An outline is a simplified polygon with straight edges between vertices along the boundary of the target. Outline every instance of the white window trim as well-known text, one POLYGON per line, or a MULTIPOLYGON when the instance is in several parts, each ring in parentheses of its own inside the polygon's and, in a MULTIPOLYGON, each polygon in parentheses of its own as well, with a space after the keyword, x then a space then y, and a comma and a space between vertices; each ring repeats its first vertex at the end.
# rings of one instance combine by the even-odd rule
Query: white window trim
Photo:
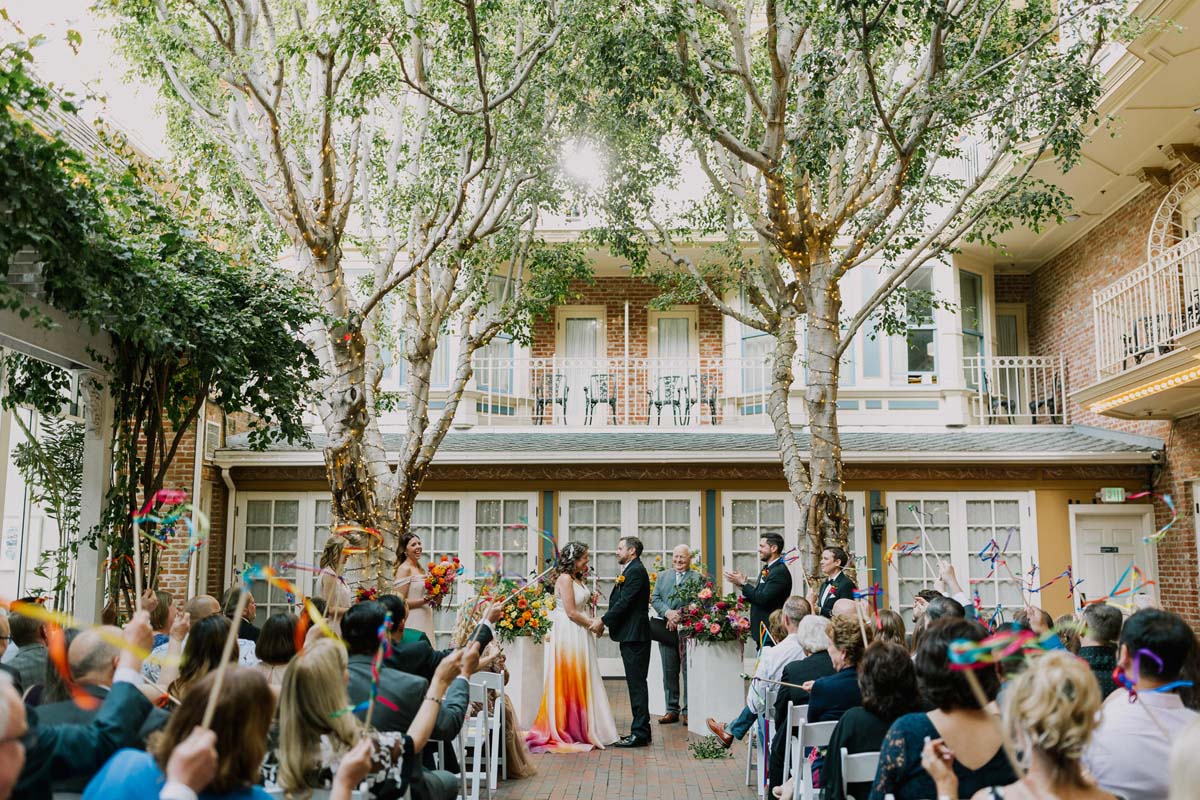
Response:
MULTIPOLYGON (((1019 505, 1021 566, 1012 570, 1019 582, 1037 559, 1038 536, 1033 492, 935 492, 902 491, 886 493, 884 505, 888 509, 885 541, 883 547, 885 557, 897 540, 898 503, 906 501, 948 501, 950 517, 951 564, 969 598, 972 594, 969 568, 971 551, 966 541, 966 503, 971 500, 994 500, 1017 501, 1019 505)), ((930 589, 937 576, 929 574, 933 562, 917 552, 903 556, 896 556, 888 569, 888 605, 901 613, 912 606, 903 606, 899 601, 899 570, 895 563, 895 558, 917 558, 922 565, 923 585, 930 589)), ((1026 600, 1036 607, 1041 607, 1041 594, 1024 592, 1026 600)))
MULTIPOLYGON (((791 492, 748 492, 732 491, 721 493, 721 516, 718 529, 718 539, 721 556, 721 572, 732 568, 732 502, 736 500, 783 500, 785 509, 784 524, 785 550, 797 545, 802 555, 806 550, 794 540, 799 531, 800 512, 791 492)), ((866 491, 850 491, 844 493, 847 499, 854 502, 853 534, 850 543, 852 559, 868 553, 866 514, 868 501, 866 491)), ((807 568, 800 559, 790 565, 793 582, 793 594, 807 595, 807 588, 804 584, 804 572, 807 568)), ((859 587, 872 583, 865 576, 873 574, 859 570, 859 587)))
POLYGON ((652 359, 658 359, 658 331, 660 319, 685 319, 689 321, 689 346, 688 359, 699 359, 698 307, 693 305, 674 306, 670 310, 662 311, 651 309, 647 311, 647 356, 652 359))

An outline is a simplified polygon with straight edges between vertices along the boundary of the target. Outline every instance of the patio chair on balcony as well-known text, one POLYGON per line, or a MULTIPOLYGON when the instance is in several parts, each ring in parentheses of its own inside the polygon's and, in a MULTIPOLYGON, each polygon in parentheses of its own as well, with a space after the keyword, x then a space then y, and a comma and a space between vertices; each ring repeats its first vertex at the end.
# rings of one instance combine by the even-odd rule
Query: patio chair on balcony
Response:
POLYGON ((653 389, 647 390, 648 400, 647 425, 650 425, 651 408, 657 411, 657 424, 661 424, 661 414, 663 406, 671 406, 675 424, 679 423, 682 394, 686 386, 686 382, 683 376, 663 376, 658 378, 653 389))
POLYGON ((592 374, 589 379, 588 385, 583 388, 585 403, 585 425, 592 425, 595 407, 602 403, 609 405, 610 409, 610 421, 615 420, 617 399, 613 386, 612 376, 608 374, 592 374))
POLYGON ((708 405, 712 425, 716 426, 716 386, 713 377, 709 375, 693 375, 689 376, 683 393, 682 404, 682 421, 685 425, 690 423, 691 408, 698 403, 702 406, 708 405))
POLYGON ((534 406, 534 425, 540 425, 545 424, 545 415, 548 410, 552 418, 554 405, 560 406, 564 419, 566 415, 569 390, 565 375, 559 371, 542 375, 535 385, 534 406))
POLYGON ((1062 416, 1057 409, 1057 401, 1055 396, 1051 395, 1042 399, 1029 402, 1029 408, 1032 424, 1038 424, 1039 415, 1046 416, 1049 418, 1049 424, 1062 424, 1062 416))
MULTIPOLYGON (((1155 329, 1166 331, 1171 329, 1170 315, 1160 314, 1155 316, 1145 316, 1135 319, 1130 334, 1123 334, 1121 338, 1124 352, 1122 370, 1127 369, 1128 358, 1133 358, 1135 365, 1140 364, 1144 358, 1155 353, 1162 355, 1174 349, 1174 343, 1162 341, 1155 347, 1153 334, 1155 329)), ((1190 306, 1187 314, 1193 313, 1190 306)))

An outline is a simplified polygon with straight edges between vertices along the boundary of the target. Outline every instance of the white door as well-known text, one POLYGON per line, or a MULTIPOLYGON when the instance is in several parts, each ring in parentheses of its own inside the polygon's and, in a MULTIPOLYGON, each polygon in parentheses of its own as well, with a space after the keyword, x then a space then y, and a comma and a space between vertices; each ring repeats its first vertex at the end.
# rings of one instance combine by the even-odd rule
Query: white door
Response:
MULTIPOLYGON (((670 555, 676 545, 687 544, 695 552, 699 552, 701 539, 700 510, 702 497, 699 492, 611 493, 582 493, 562 492, 560 496, 558 536, 557 541, 560 548, 572 540, 586 544, 591 552, 591 585, 601 596, 597 613, 603 614, 619 573, 615 553, 619 539, 629 531, 642 540, 644 547, 642 559, 648 571, 655 569, 658 558, 666 569, 670 563, 670 555)), ((624 676, 618 645, 604 636, 598 646, 602 674, 606 676, 624 676)))
POLYGON ((677 309, 663 312, 650 311, 648 315, 648 349, 651 359, 648 372, 651 420, 656 424, 670 426, 686 424, 698 416, 692 413, 700 395, 700 376, 698 356, 698 317, 696 309, 677 309))
MULTIPOLYGON (((790 566, 795 594, 806 595, 803 585, 807 553, 805 546, 797 543, 799 510, 791 494, 787 492, 754 493, 738 492, 722 492, 721 536, 722 570, 731 569, 749 575, 755 575, 761 567, 757 551, 759 538, 766 533, 777 533, 784 538, 786 548, 798 547, 801 558, 794 561, 790 566)), ((847 492, 847 518, 850 526, 849 537, 852 561, 858 572, 856 581, 860 586, 875 582, 876 578, 867 578, 865 572, 867 547, 865 514, 867 506, 865 492, 847 492)))
MULTIPOLYGON (((1153 507, 1145 504, 1127 504, 1119 506, 1071 506, 1073 561, 1073 577, 1076 583, 1082 583, 1075 595, 1076 605, 1089 598, 1097 598, 1111 594, 1113 589, 1130 587, 1128 570, 1134 564, 1148 575, 1154 575, 1152 549, 1145 545, 1143 538, 1152 532, 1153 507), (1121 588, 1115 585, 1124 576, 1121 588)), ((1123 605, 1133 602, 1133 598, 1127 594, 1116 598, 1116 602, 1123 605)), ((1142 590, 1152 597, 1157 596, 1156 587, 1152 586, 1142 590)))
POLYGON ((566 388, 566 413, 558 403, 553 407, 554 420, 560 424, 583 425, 585 420, 585 403, 584 388, 588 387, 592 375, 607 372, 603 307, 559 307, 556 356, 553 369, 552 384, 543 383, 544 387, 553 388, 554 400, 562 396, 557 387, 561 382, 566 388))

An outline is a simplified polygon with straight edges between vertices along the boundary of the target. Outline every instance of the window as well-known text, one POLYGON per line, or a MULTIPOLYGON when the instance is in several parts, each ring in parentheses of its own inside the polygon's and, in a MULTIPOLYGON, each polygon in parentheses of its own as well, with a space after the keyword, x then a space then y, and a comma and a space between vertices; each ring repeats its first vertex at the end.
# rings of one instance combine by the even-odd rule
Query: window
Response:
POLYGON ((787 540, 785 520, 786 504, 791 498, 774 499, 733 499, 730 506, 732 539, 729 555, 734 570, 752 576, 758 572, 760 561, 757 550, 759 539, 764 535, 772 533, 778 534, 787 540))
POLYGON ((452 372, 452 367, 455 345, 454 338, 447 333, 443 332, 438 335, 436 348, 433 354, 433 360, 430 378, 430 387, 444 389, 449 388, 452 372))
MULTIPOLYGON (((959 269, 959 303, 963 342, 963 357, 968 358, 984 356, 983 318, 982 314, 983 294, 983 282, 981 276, 959 269)), ((967 385, 971 388, 977 388, 979 371, 970 367, 971 362, 965 362, 969 365, 966 370, 967 385)))
MULTIPOLYGON (((743 395, 765 391, 769 383, 769 372, 768 359, 773 348, 773 337, 758 329, 739 323, 741 334, 741 387, 743 395)), ((740 306, 745 313, 758 317, 744 290, 739 297, 740 306)), ((760 413, 762 409, 754 413, 760 413)))
MULTIPOLYGON (((281 577, 293 582, 296 577, 294 570, 279 569, 279 565, 296 560, 299 542, 301 497, 291 497, 276 499, 248 499, 245 506, 245 529, 243 558, 233 565, 235 569, 241 569, 242 563, 272 567, 278 570, 281 577)), ((250 588, 263 620, 275 612, 292 610, 292 605, 282 590, 258 580, 250 588)))
MULTIPOLYGON (((1020 581, 1032 563, 1029 555, 1037 550, 1036 532, 1030 519, 1028 493, 928 493, 920 495, 892 495, 891 502, 894 513, 889 515, 887 550, 898 543, 912 542, 912 553, 894 552, 889 567, 889 604, 904 616, 908 625, 913 625, 911 612, 913 599, 919 590, 932 587, 938 576, 938 559, 947 561, 953 565, 963 587, 973 598, 977 592, 984 622, 992 618, 998 603, 1005 621, 1024 604, 1020 581)), ((1040 599, 1034 594, 1029 599, 1036 604, 1040 599)))
POLYGON ((527 576, 534 567, 537 550, 530 548, 529 526, 530 502, 526 498, 503 499, 489 499, 475 500, 475 546, 480 558, 475 570, 482 571, 489 568, 501 570, 508 577, 527 576), (497 553, 495 557, 484 556, 485 553, 497 553))
POLYGON ((212 461, 215 457, 215 451, 220 447, 221 441, 221 421, 206 420, 205 427, 204 454, 205 460, 212 461))
POLYGON ((936 328, 931 307, 932 287, 932 267, 921 267, 904 283, 911 293, 907 300, 907 369, 910 374, 936 374, 936 328))
MULTIPOLYGON (((464 550, 459 518, 460 510, 460 501, 456 499, 440 499, 419 499, 414 502, 410 530, 421 537, 426 562, 439 562, 442 556, 462 558, 464 550)), ((434 610, 434 630, 440 637, 449 635, 453 630, 458 608, 466 588, 458 587, 451 593, 449 602, 434 610)))

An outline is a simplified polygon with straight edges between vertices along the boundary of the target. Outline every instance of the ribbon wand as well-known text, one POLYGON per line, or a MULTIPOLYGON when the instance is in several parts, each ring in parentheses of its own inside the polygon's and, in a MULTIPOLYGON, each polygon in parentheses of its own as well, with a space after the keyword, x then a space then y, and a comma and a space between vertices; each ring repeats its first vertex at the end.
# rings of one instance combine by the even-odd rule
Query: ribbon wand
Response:
MULTIPOLYGON (((928 551, 934 552, 935 561, 940 564, 940 560, 937 556, 937 550, 932 545, 925 528, 923 520, 923 512, 918 512, 914 505, 910 504, 908 507, 916 520, 923 540, 922 555, 928 567, 928 551)), ((940 565, 938 569, 933 570, 934 574, 940 576, 940 565)))

